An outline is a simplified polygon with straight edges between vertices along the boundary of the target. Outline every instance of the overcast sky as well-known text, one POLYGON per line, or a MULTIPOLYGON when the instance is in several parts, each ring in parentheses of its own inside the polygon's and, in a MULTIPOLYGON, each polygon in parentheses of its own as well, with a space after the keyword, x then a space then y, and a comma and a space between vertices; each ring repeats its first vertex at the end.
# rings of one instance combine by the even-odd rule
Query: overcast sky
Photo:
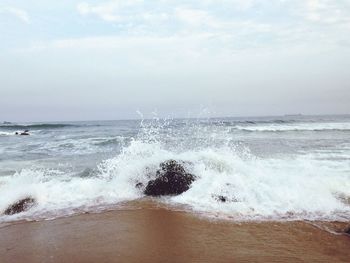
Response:
POLYGON ((0 121, 82 120, 138 118, 137 111, 147 114, 156 110, 160 116, 182 117, 196 114, 204 109, 212 116, 278 115, 299 113, 306 114, 335 114, 350 113, 350 0, 169 0, 148 1, 136 0, 77 1, 73 0, 49 1, 45 0, 0 0, 0 121))

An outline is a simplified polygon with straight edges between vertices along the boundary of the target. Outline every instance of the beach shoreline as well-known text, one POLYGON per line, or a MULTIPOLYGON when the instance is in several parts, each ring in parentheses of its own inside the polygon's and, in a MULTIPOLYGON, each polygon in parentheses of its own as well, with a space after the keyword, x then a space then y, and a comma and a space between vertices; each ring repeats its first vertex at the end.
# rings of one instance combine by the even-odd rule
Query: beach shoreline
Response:
POLYGON ((109 262, 348 262, 350 257, 350 236, 340 233, 347 225, 346 223, 332 222, 308 222, 302 221, 280 222, 236 222, 203 218, 186 212, 174 211, 163 208, 142 208, 144 209, 111 211, 99 213, 85 214, 51 220, 31 222, 18 222, 0 228, 0 256, 1 262, 11 263, 16 262, 109 262), (334 229, 333 233, 325 229, 334 229))

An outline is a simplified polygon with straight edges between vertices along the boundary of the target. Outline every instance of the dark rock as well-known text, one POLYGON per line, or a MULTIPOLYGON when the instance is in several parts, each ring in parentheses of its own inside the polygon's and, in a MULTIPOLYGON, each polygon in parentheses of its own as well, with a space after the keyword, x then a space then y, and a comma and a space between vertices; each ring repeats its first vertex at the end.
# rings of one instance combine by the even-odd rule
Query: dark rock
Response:
POLYGON ((348 227, 345 231, 346 234, 350 235, 350 227, 348 227))
POLYGON ((212 196, 216 201, 225 203, 226 202, 239 202, 239 200, 234 197, 229 198, 229 197, 222 195, 212 195, 212 196))
POLYGON ((182 193, 188 190, 193 181, 195 180, 195 176, 189 173, 187 173, 183 165, 174 160, 169 160, 160 164, 160 169, 156 172, 157 178, 149 181, 144 192, 144 194, 151 196, 173 195, 177 195, 182 193))
POLYGON ((217 196, 214 198, 218 201, 225 202, 229 199, 227 197, 220 195, 218 196, 217 196))
POLYGON ((11 215, 23 212, 28 210, 33 206, 34 206, 36 202, 35 199, 31 198, 32 197, 28 197, 23 199, 22 199, 11 205, 4 211, 5 216, 6 215, 11 215))
POLYGON ((135 187, 139 189, 144 188, 144 184, 140 182, 139 182, 137 183, 136 183, 135 187))

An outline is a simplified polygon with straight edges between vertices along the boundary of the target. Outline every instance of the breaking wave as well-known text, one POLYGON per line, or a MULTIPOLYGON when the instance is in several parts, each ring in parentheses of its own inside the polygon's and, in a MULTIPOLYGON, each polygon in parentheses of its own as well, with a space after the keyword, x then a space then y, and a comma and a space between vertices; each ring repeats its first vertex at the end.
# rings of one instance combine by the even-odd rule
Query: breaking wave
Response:
POLYGON ((15 135, 13 132, 0 131, 0 136, 10 136, 15 135))
POLYGON ((259 125, 255 125, 247 126, 238 125, 234 127, 235 129, 244 131, 253 132, 274 132, 297 131, 350 131, 350 123, 348 122, 340 123, 336 123, 330 122, 332 123, 305 123, 283 124, 277 124, 259 125))
POLYGON ((79 177, 56 170, 25 169, 12 176, 0 177, 0 192, 2 197, 0 203, 0 211, 4 211, 8 205, 27 196, 31 196, 37 200, 37 206, 28 212, 9 217, 3 216, 3 219, 38 217, 45 215, 52 217, 73 213, 80 210, 92 210, 98 207, 106 207, 126 201, 145 197, 135 186, 137 182, 147 183, 149 173, 155 172, 161 162, 168 159, 184 160, 189 163, 187 169, 198 177, 189 190, 180 196, 163 198, 159 200, 171 204, 183 204, 193 211, 242 220, 286 219, 290 220, 301 219, 350 220, 350 204, 343 201, 350 197, 349 164, 326 161, 319 161, 301 157, 296 159, 261 159, 250 156, 243 157, 228 148, 216 149, 205 149, 198 151, 185 151, 181 153, 175 153, 163 148, 158 143, 147 143, 139 141, 133 141, 122 153, 114 158, 104 161, 94 170, 83 173, 79 177), (225 196, 228 201, 224 203, 218 201, 216 196, 225 196))
MULTIPOLYGON (((184 161, 188 171, 196 176, 196 180, 188 191, 178 196, 163 197, 155 199, 171 207, 180 206, 187 211, 237 220, 333 220, 346 221, 350 220, 350 162, 343 159, 319 159, 309 155, 287 155, 261 158, 253 155, 248 149, 231 143, 213 144, 208 143, 203 145, 200 136, 194 137, 199 139, 191 144, 179 143, 177 137, 163 125, 144 124, 139 134, 128 142, 114 158, 107 159, 94 168, 85 170, 74 174, 65 171, 35 168, 18 171, 13 176, 0 176, 0 214, 11 204, 22 198, 33 197, 37 202, 36 206, 26 212, 11 216, 0 216, 0 221, 9 221, 21 219, 52 218, 78 213, 82 211, 97 211, 121 205, 125 202, 145 197, 142 191, 135 186, 139 182, 147 184, 150 174, 154 174, 162 161, 172 159, 184 161), (224 196, 227 202, 219 202, 217 196, 224 196), (174 140, 173 144, 166 144, 170 140, 174 140)), ((205 138, 216 138, 218 135, 215 130, 204 130, 205 138)))
POLYGON ((3 129, 9 129, 13 130, 18 129, 22 130, 25 129, 56 129, 68 127, 75 127, 78 125, 68 124, 52 124, 45 123, 41 124, 4 124, 0 125, 0 128, 3 129))

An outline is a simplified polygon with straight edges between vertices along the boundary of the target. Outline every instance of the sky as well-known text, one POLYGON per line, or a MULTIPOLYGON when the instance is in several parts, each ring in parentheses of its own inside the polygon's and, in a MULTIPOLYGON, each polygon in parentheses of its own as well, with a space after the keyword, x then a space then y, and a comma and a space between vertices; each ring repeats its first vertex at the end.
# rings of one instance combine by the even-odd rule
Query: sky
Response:
POLYGON ((0 0, 0 121, 34 121, 128 119, 140 117, 139 112, 145 115, 156 112, 159 117, 194 117, 202 112, 212 116, 251 116, 297 114, 350 114, 350 0, 152 0, 87 0, 83 1, 67 0, 54 1, 40 0, 0 0))

